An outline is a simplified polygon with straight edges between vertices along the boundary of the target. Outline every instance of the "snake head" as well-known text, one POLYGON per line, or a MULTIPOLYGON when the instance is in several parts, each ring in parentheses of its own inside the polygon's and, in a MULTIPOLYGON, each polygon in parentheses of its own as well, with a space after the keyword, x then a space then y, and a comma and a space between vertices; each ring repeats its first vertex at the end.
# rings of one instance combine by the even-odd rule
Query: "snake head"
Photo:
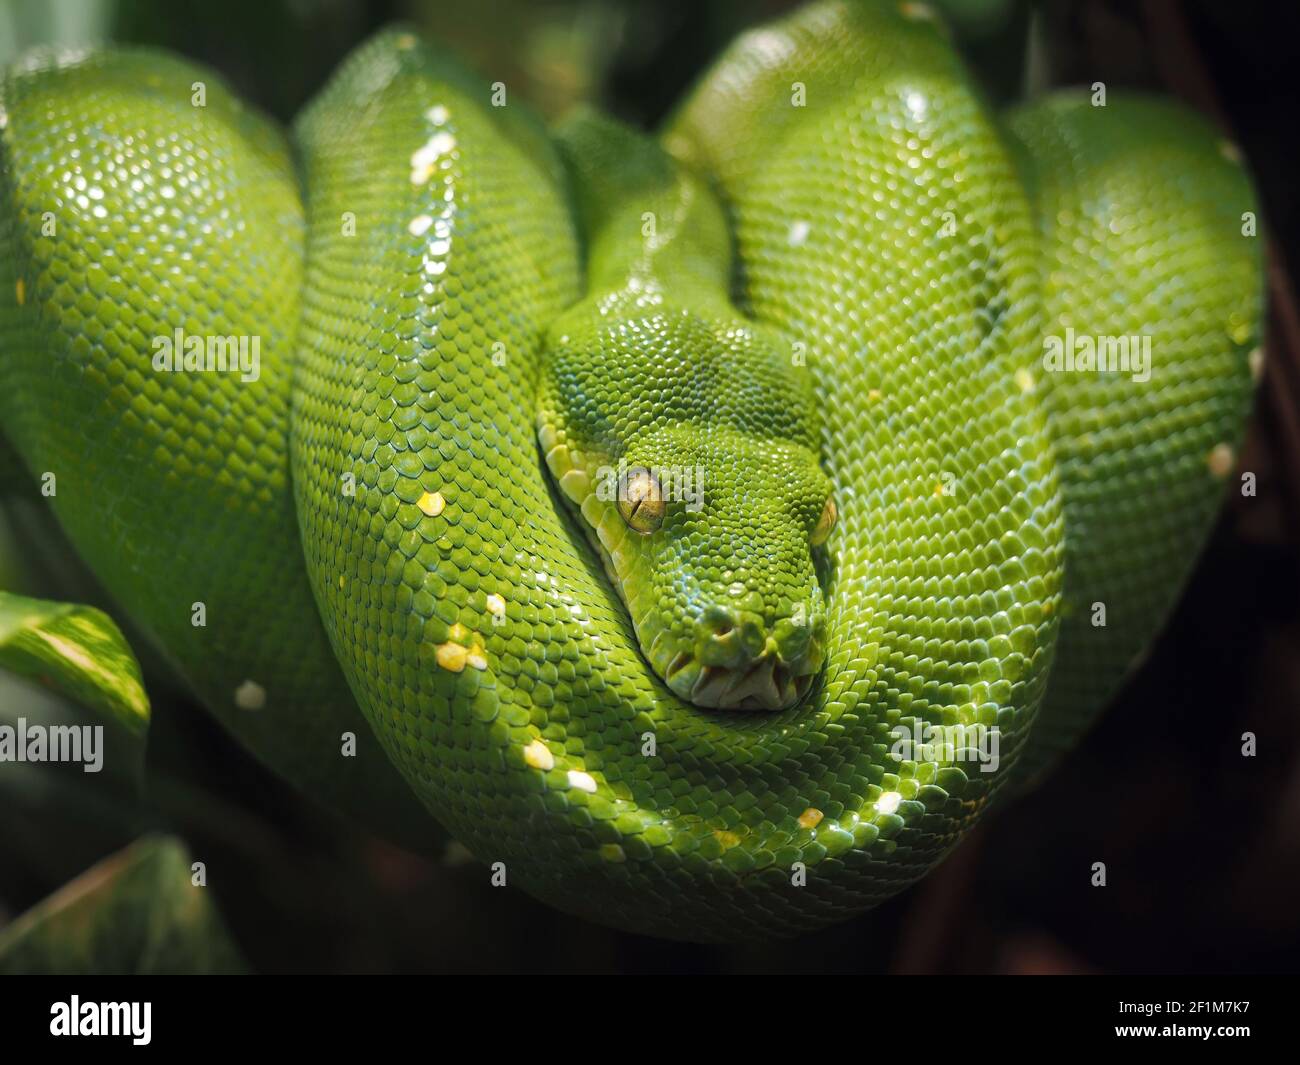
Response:
POLYGON ((706 708, 779 710, 793 705, 806 693, 825 660, 826 604, 815 559, 835 519, 830 480, 819 466, 815 443, 818 429, 807 371, 790 358, 789 346, 740 320, 665 311, 611 315, 607 307, 576 309, 556 324, 545 357, 538 421, 539 440, 552 478, 582 521, 631 617, 641 652, 654 671, 679 697, 706 708))

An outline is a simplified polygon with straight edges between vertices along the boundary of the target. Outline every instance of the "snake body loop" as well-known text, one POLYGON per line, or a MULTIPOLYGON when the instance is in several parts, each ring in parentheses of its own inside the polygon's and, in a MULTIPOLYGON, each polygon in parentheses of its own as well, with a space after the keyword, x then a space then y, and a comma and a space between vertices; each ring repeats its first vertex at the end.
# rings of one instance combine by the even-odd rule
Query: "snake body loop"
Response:
POLYGON ((917 879, 956 843, 1007 783, 1041 768, 1076 739, 1159 627, 1211 522, 1244 420, 1261 313, 1260 254, 1238 220, 1255 206, 1247 176, 1201 121, 1166 103, 1115 94, 1104 110, 1070 94, 1028 105, 1001 123, 984 108, 942 31, 911 4, 820 2, 742 37, 714 64, 654 143, 601 119, 576 119, 552 136, 518 104, 496 109, 477 78, 400 27, 361 45, 296 122, 290 142, 202 71, 150 52, 32 55, 5 74, 0 106, 0 410, 5 434, 31 470, 57 473, 56 514, 92 567, 229 729, 276 771, 394 836, 429 847, 443 826, 517 885, 562 908, 636 931, 709 942, 796 932, 859 912, 917 879), (155 369, 154 338, 259 336, 259 379, 155 369), (1149 343, 1150 375, 1058 367, 1044 356, 1066 334, 1149 343), (669 497, 662 470, 704 468, 701 509, 669 497), (614 499, 595 491, 601 466, 625 473, 614 499), (197 76, 209 84, 206 110, 188 104, 197 76), (342 734, 360 736, 358 759, 340 758, 342 734))

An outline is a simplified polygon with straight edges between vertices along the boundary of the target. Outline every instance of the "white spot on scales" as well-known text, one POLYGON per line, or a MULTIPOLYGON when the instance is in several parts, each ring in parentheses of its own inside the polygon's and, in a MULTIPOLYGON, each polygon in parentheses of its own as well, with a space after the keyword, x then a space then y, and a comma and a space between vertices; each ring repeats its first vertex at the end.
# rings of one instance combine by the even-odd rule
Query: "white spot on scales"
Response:
POLYGON ((262 686, 251 680, 246 680, 234 691, 234 702, 239 709, 253 711, 262 709, 266 702, 266 691, 262 686))
POLYGON ((597 789, 597 784, 594 778, 585 772, 577 770, 570 770, 568 773, 568 783, 572 788, 589 793, 595 793, 597 789))
POLYGON ((901 793, 894 791, 887 791, 881 795, 874 805, 875 810, 882 815, 893 815, 898 809, 902 799, 901 793))
POLYGON ((431 135, 429 139, 413 153, 410 160, 411 170, 410 178, 413 185, 423 185, 428 181, 438 163, 457 148, 457 142, 455 136, 447 130, 439 130, 431 135))

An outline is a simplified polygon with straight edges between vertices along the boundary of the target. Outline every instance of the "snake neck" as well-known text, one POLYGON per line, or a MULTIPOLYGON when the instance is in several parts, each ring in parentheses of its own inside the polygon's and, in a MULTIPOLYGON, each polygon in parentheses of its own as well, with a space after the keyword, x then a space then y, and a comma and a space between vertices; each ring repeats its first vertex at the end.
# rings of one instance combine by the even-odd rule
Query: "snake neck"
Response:
POLYGON ((727 298, 731 246, 722 207, 703 182, 671 160, 655 141, 608 120, 585 114, 563 126, 558 136, 587 250, 587 294, 553 325, 545 354, 538 417, 539 441, 553 480, 579 515, 632 619, 642 654, 673 692, 701 707, 782 710, 803 698, 823 661, 825 603, 811 556, 814 526, 829 506, 830 483, 818 467, 816 423, 809 382, 792 362, 789 343, 746 320, 727 298))
POLYGON ((576 215, 587 247, 587 296, 612 300, 624 298, 639 306, 658 297, 715 314, 726 313, 725 300, 731 269, 730 242, 724 213, 715 196, 700 179, 674 162, 653 139, 593 112, 581 112, 557 130, 557 140, 569 173, 576 215))

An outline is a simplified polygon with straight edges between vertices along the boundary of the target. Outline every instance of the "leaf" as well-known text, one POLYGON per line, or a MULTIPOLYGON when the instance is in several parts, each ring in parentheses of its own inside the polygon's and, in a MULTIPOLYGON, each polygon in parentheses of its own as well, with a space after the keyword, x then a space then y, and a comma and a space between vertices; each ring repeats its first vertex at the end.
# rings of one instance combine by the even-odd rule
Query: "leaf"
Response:
POLYGON ((0 667, 20 676, 38 681, 89 708, 107 715, 134 736, 142 739, 148 731, 150 709, 137 660, 118 627, 108 616, 94 607, 32 599, 0 591, 0 667))
POLYGON ((248 969, 204 887, 192 886, 191 857, 183 843, 171 836, 146 836, 91 868, 0 931, 0 974, 160 974, 237 973, 248 969))

